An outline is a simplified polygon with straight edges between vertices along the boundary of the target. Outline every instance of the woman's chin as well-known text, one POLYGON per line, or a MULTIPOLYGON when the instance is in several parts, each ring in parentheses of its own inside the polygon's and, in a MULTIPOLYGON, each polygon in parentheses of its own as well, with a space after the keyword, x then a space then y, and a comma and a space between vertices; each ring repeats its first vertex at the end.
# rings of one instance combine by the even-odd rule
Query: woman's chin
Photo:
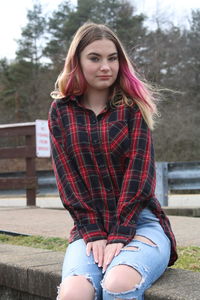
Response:
POLYGON ((101 83, 103 84, 99 84, 95 86, 93 87, 98 90, 102 90, 107 89, 111 87, 112 83, 101 83))

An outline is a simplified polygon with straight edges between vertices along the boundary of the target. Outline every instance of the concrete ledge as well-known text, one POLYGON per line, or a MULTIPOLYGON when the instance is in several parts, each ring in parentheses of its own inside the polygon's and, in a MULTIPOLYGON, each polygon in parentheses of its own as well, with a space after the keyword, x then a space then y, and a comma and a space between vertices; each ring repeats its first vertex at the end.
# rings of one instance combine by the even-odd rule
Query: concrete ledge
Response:
POLYGON ((43 299, 56 299, 57 291, 57 286, 60 282, 61 275, 60 271, 65 253, 27 247, 9 245, 5 244, 0 244, 0 287, 0 300, 7 300, 18 299, 23 300, 32 299, 36 300, 43 299), (5 288, 11 289, 22 296, 19 297, 7 298, 1 293, 5 292, 5 288), (29 296, 27 299, 27 293, 29 296))
POLYGON ((145 300, 200 300, 200 289, 199 291, 200 283, 200 272, 196 272, 188 271, 180 269, 176 269, 168 268, 168 270, 153 284, 151 288, 146 291, 145 296, 145 300))
POLYGON ((163 207, 163 208, 167 215, 180 216, 196 217, 200 217, 200 207, 163 207))
MULTIPOLYGON (((57 286, 59 285, 61 278, 61 271, 64 254, 63 252, 57 252, 33 248, 3 244, 0 244, 0 300, 11 300, 15 299, 26 300, 55 300, 57 293, 57 286)), ((200 282, 200 273, 176 269, 169 268, 158 281, 154 283, 152 287, 145 292, 145 300, 199 300, 200 298, 199 290, 200 282)))

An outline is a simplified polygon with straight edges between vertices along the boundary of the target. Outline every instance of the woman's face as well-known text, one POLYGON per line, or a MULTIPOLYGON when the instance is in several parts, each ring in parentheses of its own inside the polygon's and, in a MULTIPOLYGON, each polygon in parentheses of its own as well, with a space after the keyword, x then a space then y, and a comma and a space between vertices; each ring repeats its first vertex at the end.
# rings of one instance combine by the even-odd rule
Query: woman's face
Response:
POLYGON ((97 90, 108 89, 115 81, 117 77, 119 69, 118 53, 115 45, 113 42, 107 39, 103 39, 101 40, 97 40, 93 42, 84 48, 80 55, 80 60, 82 71, 87 82, 89 87, 97 90))

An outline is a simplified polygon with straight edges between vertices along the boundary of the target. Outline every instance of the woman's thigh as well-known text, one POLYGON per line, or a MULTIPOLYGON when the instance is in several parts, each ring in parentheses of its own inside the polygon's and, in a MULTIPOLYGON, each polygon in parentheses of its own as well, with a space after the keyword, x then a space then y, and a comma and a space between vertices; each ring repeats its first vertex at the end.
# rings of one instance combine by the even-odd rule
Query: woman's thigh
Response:
MULTIPOLYGON (((103 300, 126 299, 136 299, 140 300, 144 299, 144 294, 145 290, 149 288, 163 273, 167 268, 170 256, 170 248, 171 244, 168 238, 165 234, 161 226, 157 220, 153 220, 154 216, 149 212, 145 210, 140 219, 137 226, 136 235, 146 237, 148 240, 144 241, 134 239, 121 250, 118 256, 114 257, 111 263, 108 267, 101 282, 101 285, 103 289, 103 300), (113 293, 105 289, 104 282, 108 273, 113 267, 117 267, 119 265, 126 265, 134 268, 138 272, 140 273, 142 279, 139 285, 130 290, 124 292, 118 293, 113 293), (153 243, 149 244, 148 241, 150 239, 153 243)), ((125 275, 121 274, 120 279, 125 275)))
POLYGON ((95 290, 95 300, 101 300, 102 298, 102 289, 100 285, 100 281, 101 281, 103 275, 102 272, 102 268, 97 265, 94 260, 92 252, 91 251, 90 256, 86 256, 86 245, 83 239, 79 239, 69 244, 66 251, 63 263, 62 270, 62 283, 67 276, 84 275, 91 283, 95 290))

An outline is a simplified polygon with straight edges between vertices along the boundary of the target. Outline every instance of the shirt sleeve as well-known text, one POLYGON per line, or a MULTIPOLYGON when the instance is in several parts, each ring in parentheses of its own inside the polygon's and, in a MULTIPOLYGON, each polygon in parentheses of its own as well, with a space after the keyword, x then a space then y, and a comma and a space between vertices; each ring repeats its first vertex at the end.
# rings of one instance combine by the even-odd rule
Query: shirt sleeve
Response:
POLYGON ((49 111, 48 123, 50 134, 51 155, 54 172, 56 179, 57 186, 59 193, 60 197, 64 207, 68 210, 78 228, 79 232, 83 238, 86 243, 89 242, 101 239, 107 239, 107 234, 104 230, 99 218, 96 213, 93 207, 89 206, 88 204, 91 197, 88 192, 80 176, 78 171, 74 168, 72 166, 69 155, 66 153, 64 143, 64 134, 61 119, 59 115, 59 111, 57 107, 56 102, 53 102, 49 111), (78 181, 79 187, 76 185, 78 181), (80 186, 81 188, 81 194, 80 192, 80 186))
POLYGON ((154 196, 156 177, 155 170, 154 153, 151 132, 144 119, 139 108, 135 105, 131 110, 130 127, 130 150, 128 155, 129 159, 127 165, 123 178, 120 195, 118 199, 117 208, 117 223, 112 227, 107 240, 108 243, 115 243, 120 242, 126 244, 132 240, 136 232, 136 225, 137 219, 141 211, 146 205, 150 199, 154 196))

